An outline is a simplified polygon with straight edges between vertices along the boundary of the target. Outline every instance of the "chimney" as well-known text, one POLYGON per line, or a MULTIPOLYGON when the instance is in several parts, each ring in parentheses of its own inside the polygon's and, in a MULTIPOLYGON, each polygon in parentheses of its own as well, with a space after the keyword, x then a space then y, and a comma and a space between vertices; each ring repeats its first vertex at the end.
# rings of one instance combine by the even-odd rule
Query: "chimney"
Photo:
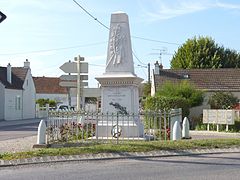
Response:
POLYGON ((30 63, 27 58, 26 61, 24 63, 24 68, 30 68, 30 63))
POLYGON ((164 69, 163 68, 162 62, 159 66, 160 69, 164 69))
POLYGON ((11 67, 10 63, 8 63, 7 68, 7 80, 11 85, 12 81, 12 74, 11 67))
POLYGON ((158 75, 160 74, 160 67, 158 61, 156 61, 155 65, 154 63, 155 66, 154 73, 158 75))

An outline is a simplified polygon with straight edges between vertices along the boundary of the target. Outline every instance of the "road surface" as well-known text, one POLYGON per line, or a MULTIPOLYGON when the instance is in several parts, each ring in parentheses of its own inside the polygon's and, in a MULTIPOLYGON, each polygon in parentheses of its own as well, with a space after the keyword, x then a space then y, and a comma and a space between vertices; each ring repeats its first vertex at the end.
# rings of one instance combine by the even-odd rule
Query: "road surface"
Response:
POLYGON ((205 155, 186 156, 178 157, 169 157, 137 159, 111 160, 100 161, 80 162, 71 162, 50 164, 32 165, 0 168, 0 180, 16 180, 20 179, 29 180, 52 179, 63 180, 78 179, 85 180, 83 179, 100 180, 137 180, 141 179, 146 180, 158 179, 184 180, 201 180, 205 179, 218 180, 228 180, 239 179, 240 161, 240 153, 229 153, 205 155))
POLYGON ((2 141, 6 140, 19 138, 31 136, 37 135, 37 130, 39 123, 40 122, 33 122, 35 123, 20 124, 16 125, 12 125, 1 127, 0 128, 0 141, 2 141))

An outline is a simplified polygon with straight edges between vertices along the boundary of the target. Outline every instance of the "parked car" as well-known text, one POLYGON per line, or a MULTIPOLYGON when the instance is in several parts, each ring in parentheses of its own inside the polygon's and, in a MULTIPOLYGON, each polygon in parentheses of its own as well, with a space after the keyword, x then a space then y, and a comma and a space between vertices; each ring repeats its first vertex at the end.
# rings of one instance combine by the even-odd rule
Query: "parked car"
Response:
POLYGON ((76 109, 72 106, 61 104, 62 105, 58 105, 56 109, 57 111, 62 110, 72 110, 76 109))

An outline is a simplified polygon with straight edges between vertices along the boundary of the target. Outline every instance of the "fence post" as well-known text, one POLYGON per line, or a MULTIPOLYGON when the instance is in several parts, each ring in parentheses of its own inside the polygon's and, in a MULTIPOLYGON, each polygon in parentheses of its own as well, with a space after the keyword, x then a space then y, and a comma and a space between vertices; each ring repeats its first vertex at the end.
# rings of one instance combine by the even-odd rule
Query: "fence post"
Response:
POLYGON ((172 109, 170 112, 170 139, 173 139, 173 127, 175 123, 176 122, 178 121, 180 125, 180 122, 182 122, 182 109, 180 108, 178 109, 172 109))
POLYGON ((229 129, 228 124, 226 124, 226 131, 230 130, 229 129))
POLYGON ((49 104, 46 104, 46 115, 48 118, 49 108, 49 104))
POLYGON ((183 121, 183 125, 181 126, 183 126, 182 133, 182 137, 186 139, 189 139, 190 138, 189 133, 189 122, 187 117, 185 117, 183 121))
POLYGON ((36 105, 36 118, 39 118, 39 113, 40 107, 38 103, 36 105))
POLYGON ((33 147, 34 148, 41 148, 46 147, 46 131, 47 127, 46 129, 46 124, 44 120, 41 120, 38 127, 37 143, 38 144, 34 144, 33 147))
POLYGON ((173 135, 172 140, 180 140, 181 138, 181 131, 180 122, 179 121, 175 121, 174 125, 173 126, 173 135))
POLYGON ((119 144, 119 138, 118 134, 119 130, 119 123, 118 125, 119 121, 119 114, 117 112, 117 144, 119 144))

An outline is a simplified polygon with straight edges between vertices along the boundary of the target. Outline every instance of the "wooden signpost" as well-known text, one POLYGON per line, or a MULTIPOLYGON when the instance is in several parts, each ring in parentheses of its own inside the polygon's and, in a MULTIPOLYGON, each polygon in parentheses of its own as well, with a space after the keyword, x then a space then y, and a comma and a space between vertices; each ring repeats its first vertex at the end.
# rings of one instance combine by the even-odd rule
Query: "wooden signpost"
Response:
MULTIPOLYGON (((62 80, 59 84, 60 86, 68 88, 68 92, 70 92, 69 89, 70 88, 77 88, 77 109, 79 112, 80 108, 80 107, 83 91, 84 86, 88 86, 88 82, 83 82, 83 80, 88 80, 88 75, 81 75, 81 73, 88 73, 88 63, 86 62, 82 62, 80 61, 84 61, 84 57, 82 57, 79 55, 80 56, 73 58, 78 62, 74 62, 68 61, 70 62, 65 62, 61 67, 60 65, 60 69, 66 73, 69 73, 69 75, 64 75, 60 76, 61 81, 62 80), (71 75, 70 73, 76 73, 75 75, 71 75)), ((69 94, 70 97, 70 93, 69 94)))

